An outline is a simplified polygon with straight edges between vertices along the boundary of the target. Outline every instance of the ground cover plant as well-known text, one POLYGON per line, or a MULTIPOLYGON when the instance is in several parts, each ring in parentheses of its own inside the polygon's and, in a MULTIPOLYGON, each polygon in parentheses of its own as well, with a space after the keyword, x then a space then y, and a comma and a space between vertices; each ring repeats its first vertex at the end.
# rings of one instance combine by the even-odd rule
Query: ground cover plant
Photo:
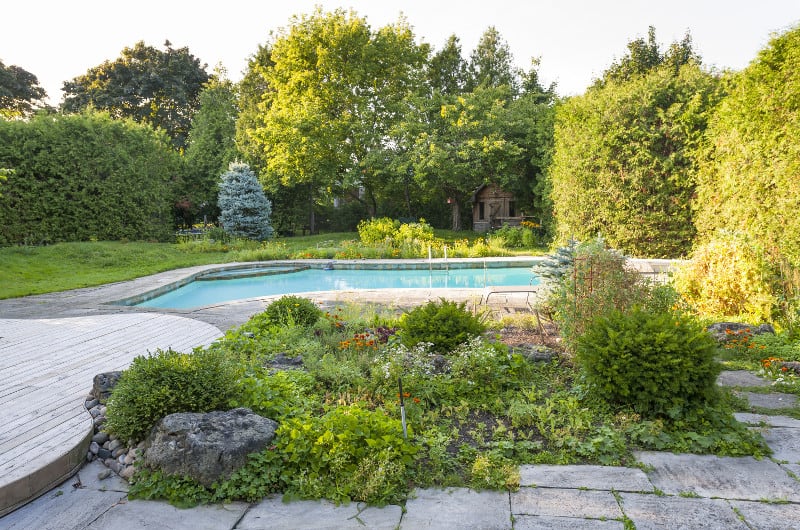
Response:
MULTIPOLYGON (((724 390, 682 394, 685 385, 669 389, 668 399, 683 399, 679 414, 673 410, 677 402, 662 402, 630 392, 618 400, 606 400, 592 390, 593 381, 580 357, 561 352, 550 360, 537 360, 509 342, 500 323, 486 320, 480 330, 466 334, 460 343, 437 349, 438 326, 415 328, 415 341, 403 341, 410 312, 360 305, 343 305, 322 309, 318 319, 274 318, 287 313, 269 308, 210 347, 240 369, 228 407, 246 406, 280 423, 273 447, 252 456, 248 464, 227 480, 206 489, 183 477, 166 477, 157 470, 138 468, 130 492, 131 497, 164 498, 178 504, 240 499, 253 501, 276 491, 295 498, 326 498, 338 502, 358 501, 376 504, 403 502, 412 487, 451 486, 513 490, 519 486, 519 464, 599 463, 609 465, 633 465, 632 449, 646 449, 763 456, 769 452, 761 437, 733 419, 734 402, 724 390), (302 356, 302 369, 276 370, 275 359, 302 356), (401 396, 405 407, 407 438, 403 434, 400 410, 401 396), (402 397, 397 382, 402 379, 402 397)), ((431 303, 419 314, 440 313, 465 324, 479 317, 464 306, 443 300, 431 303)), ((700 389, 717 370, 707 358, 706 342, 689 383, 700 389)), ((663 368, 655 355, 652 365, 644 364, 619 383, 630 388, 663 368)), ((297 301, 285 296, 276 303, 279 308, 294 308, 297 301)), ((673 333, 678 337, 698 329, 688 322, 673 333)), ((674 328, 674 315, 666 313, 660 318, 674 328)), ((616 319, 622 327, 631 327, 621 312, 616 319)), ((633 319, 633 324, 650 317, 645 313, 633 319)), ((529 315, 524 325, 535 326, 529 315)))

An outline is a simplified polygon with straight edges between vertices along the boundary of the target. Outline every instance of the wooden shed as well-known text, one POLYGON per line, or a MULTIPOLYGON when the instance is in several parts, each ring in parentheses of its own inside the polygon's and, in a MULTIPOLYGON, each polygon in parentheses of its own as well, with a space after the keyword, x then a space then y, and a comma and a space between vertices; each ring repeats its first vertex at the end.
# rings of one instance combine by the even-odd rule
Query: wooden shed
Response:
POLYGON ((484 184, 475 190, 472 196, 473 214, 473 230, 477 232, 486 232, 501 227, 505 224, 512 226, 519 226, 524 217, 521 213, 517 211, 515 197, 512 193, 505 191, 495 184, 484 184))

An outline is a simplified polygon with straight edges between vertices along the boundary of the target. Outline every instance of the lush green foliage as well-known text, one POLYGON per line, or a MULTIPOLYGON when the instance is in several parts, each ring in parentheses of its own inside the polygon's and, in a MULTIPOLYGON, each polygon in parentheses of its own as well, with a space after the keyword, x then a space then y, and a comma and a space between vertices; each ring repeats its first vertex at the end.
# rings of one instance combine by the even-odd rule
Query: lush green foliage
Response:
POLYGON ((796 266, 800 266, 800 218, 795 214, 800 208, 800 118, 800 103, 796 96, 800 88, 800 27, 796 27, 772 39, 769 44, 745 70, 731 78, 728 89, 729 94, 714 115, 707 133, 708 144, 698 177, 697 226, 699 233, 705 238, 713 236, 719 228, 743 231, 767 248, 776 247, 796 266))
POLYGON ((7 66, 0 60, 0 117, 12 118, 30 115, 37 107, 43 106, 43 100, 47 96, 45 90, 39 85, 39 81, 35 75, 16 65, 7 66))
POLYGON ((568 265, 566 270, 557 272, 560 276, 549 297, 548 304, 553 309, 566 348, 571 351, 593 320, 614 310, 623 310, 634 306, 648 304, 652 293, 638 272, 627 267, 625 257, 615 250, 607 249, 603 240, 597 239, 577 245, 569 252, 574 252, 572 263, 568 265))
POLYGON ((176 148, 181 149, 185 147, 192 117, 199 105, 198 96, 209 77, 200 61, 189 52, 188 48, 173 49, 169 41, 165 41, 165 50, 161 51, 140 41, 131 48, 125 47, 118 58, 91 68, 84 74, 64 83, 64 100, 61 107, 64 112, 79 112, 88 108, 105 110, 117 117, 128 118, 166 131, 176 148))
POLYGON ((29 121, 0 121, 0 166, 15 170, 3 187, 3 195, 0 199, 0 244, 35 244, 96 239, 166 240, 172 236, 172 180, 180 170, 180 161, 163 134, 130 121, 114 119, 103 113, 88 112, 78 115, 37 115, 29 121))
POLYGON ((372 503, 384 503, 398 500, 406 491, 407 467, 411 465, 417 449, 403 438, 399 419, 388 416, 385 412, 366 410, 356 404, 335 408, 320 417, 290 419, 282 423, 277 433, 277 449, 284 457, 284 468, 281 478, 287 485, 287 493, 306 498, 328 498, 339 502, 360 501, 372 503))
POLYGON ((537 239, 535 229, 540 226, 522 221, 526 224, 519 226, 504 225, 499 229, 493 231, 489 237, 490 240, 497 240, 499 245, 505 248, 532 248, 537 246, 537 239))
POLYGON ((445 353, 485 331, 486 327, 480 316, 474 314, 466 309, 466 302, 459 303, 442 299, 438 301, 431 301, 424 305, 415 308, 403 315, 399 323, 400 327, 398 335, 403 343, 411 348, 419 343, 431 343, 436 352, 445 353))
POLYGON ((716 343, 703 327, 690 318, 673 312, 656 313, 635 308, 625 312, 617 310, 593 320, 577 342, 576 359, 591 391, 614 405, 628 406, 646 418, 665 416, 677 419, 696 407, 701 407, 715 397, 715 381, 722 367, 715 361, 716 343))
POLYGON ((106 429, 123 440, 142 441, 157 422, 166 415, 179 412, 205 412, 225 409, 235 390, 240 369, 228 361, 223 353, 216 349, 198 350, 190 354, 181 353, 170 350, 158 350, 152 354, 135 358, 128 369, 124 371, 108 402, 106 429))
POLYGON ((299 296, 288 295, 280 298, 270 303, 262 314, 269 322, 280 325, 292 325, 300 327, 309 327, 315 324, 322 315, 321 309, 310 300, 299 296))
POLYGON ((236 237, 242 237, 257 240, 266 240, 272 236, 273 230, 270 223, 271 203, 266 197, 259 181, 248 165, 235 162, 231 162, 228 171, 223 174, 219 185, 218 204, 221 212, 219 219, 221 225, 225 232, 236 237))
POLYGON ((273 446, 258 454, 228 480, 206 489, 179 477, 165 477, 157 472, 137 472, 132 494, 147 498, 166 498, 177 504, 237 500, 255 501, 269 493, 282 492, 290 496, 331 499, 336 501, 361 500, 378 504, 402 501, 411 487, 462 486, 513 490, 519 486, 519 463, 599 463, 618 466, 633 462, 630 449, 657 449, 735 455, 765 455, 768 451, 759 435, 733 420, 732 403, 721 391, 721 400, 690 408, 678 417, 645 418, 631 406, 611 404, 587 390, 586 378, 565 361, 533 362, 503 344, 476 337, 441 356, 426 343, 407 348, 393 337, 399 320, 395 314, 360 305, 331 308, 311 329, 276 324, 260 315, 228 334, 211 348, 248 370, 239 380, 231 406, 247 405, 282 422, 273 446), (303 370, 281 372, 260 368, 279 352, 289 356, 302 354, 303 370), (402 378, 408 440, 403 439, 400 417, 398 378, 402 378))
POLYGON ((744 233, 720 231, 705 243, 697 246, 692 253, 690 260, 677 269, 674 278, 674 285, 684 299, 697 313, 706 317, 727 319, 734 318, 751 319, 757 323, 771 321, 778 302, 779 276, 775 266, 761 244, 744 233))
MULTIPOLYGON (((238 153, 235 143, 235 136, 237 112, 236 100, 232 83, 227 79, 213 78, 205 86, 199 97, 199 107, 192 119, 186 152, 186 175, 182 180, 178 194, 181 209, 187 225, 192 226, 194 219, 206 217, 207 222, 215 220, 218 214, 217 203, 219 176, 228 169, 230 162, 237 158, 238 153)), ((225 72, 218 72, 221 77, 225 72)))
POLYGON ((667 67, 657 68, 642 76, 623 82, 611 81, 565 101, 556 109, 555 150, 550 173, 554 213, 557 223, 557 240, 562 243, 571 237, 584 240, 601 235, 614 247, 640 257, 675 257, 689 251, 695 233, 691 205, 695 189, 696 149, 703 135, 710 112, 718 98, 716 79, 692 63, 675 70, 667 67))

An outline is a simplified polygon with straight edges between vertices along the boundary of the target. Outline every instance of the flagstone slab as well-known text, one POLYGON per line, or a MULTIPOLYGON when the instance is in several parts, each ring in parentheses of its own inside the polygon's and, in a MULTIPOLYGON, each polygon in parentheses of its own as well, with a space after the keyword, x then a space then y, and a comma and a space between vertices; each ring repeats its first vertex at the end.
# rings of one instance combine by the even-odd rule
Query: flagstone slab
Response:
POLYGON ((508 493, 493 491, 476 491, 464 488, 449 488, 445 489, 423 489, 414 491, 406 504, 406 511, 399 527, 404 530, 432 529, 441 530, 510 530, 512 526, 508 493))
POLYGON ((636 530, 750 530, 746 524, 742 522, 727 501, 720 499, 689 498, 646 494, 621 493, 622 508, 626 515, 633 523, 636 530))
POLYGON ((520 467, 521 486, 530 486, 560 488, 585 488, 594 490, 644 492, 651 492, 655 489, 642 469, 610 466, 586 465, 524 465, 520 467))
POLYGON ((778 464, 768 459, 757 460, 751 457, 720 457, 709 455, 678 454, 657 452, 635 452, 636 458, 651 469, 647 474, 654 486, 668 495, 690 494, 708 498, 740 499, 749 500, 777 500, 795 502, 800 502, 800 483, 791 478, 778 464))
POLYGON ((511 493, 511 512, 515 515, 563 516, 577 518, 612 519, 621 518, 623 514, 613 494, 609 491, 595 491, 575 489, 563 489, 522 487, 517 491, 511 493))

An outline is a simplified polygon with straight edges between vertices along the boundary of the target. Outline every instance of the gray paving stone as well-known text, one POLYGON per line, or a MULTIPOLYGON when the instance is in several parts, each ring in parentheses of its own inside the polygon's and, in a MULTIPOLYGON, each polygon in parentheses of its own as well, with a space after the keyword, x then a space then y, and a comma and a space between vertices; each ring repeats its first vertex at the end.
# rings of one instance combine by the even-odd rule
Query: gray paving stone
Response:
POLYGON ((72 480, 74 482, 76 478, 80 480, 82 487, 100 491, 114 491, 127 493, 129 490, 129 483, 116 474, 112 472, 106 479, 100 479, 99 475, 109 469, 99 461, 96 460, 83 466, 72 480))
POLYGON ((249 505, 245 503, 237 503, 221 505, 199 506, 189 509, 180 509, 161 501, 150 501, 134 500, 114 505, 88 527, 84 527, 88 530, 140 530, 144 528, 154 528, 176 530, 231 530, 247 509, 249 505))
POLYGON ((681 493, 691 493, 708 498, 742 499, 749 500, 784 500, 792 502, 800 502, 800 483, 794 480, 776 463, 768 459, 757 460, 751 457, 719 457, 711 455, 698 455, 651 452, 638 452, 634 455, 641 462, 654 468, 647 475, 654 486, 669 495, 677 495, 681 493))
POLYGON ((401 529, 410 530, 426 529, 447 530, 463 529, 468 530, 507 530, 512 528, 508 493, 492 491, 484 491, 478 492, 464 488, 450 488, 448 489, 433 489, 415 490, 406 505, 406 511, 401 522, 401 529))
POLYGON ((770 415, 746 413, 735 413, 734 416, 739 422, 750 424, 757 425, 763 422, 769 426, 795 428, 800 429, 800 420, 792 418, 787 416, 777 415, 774 416, 770 415))
POLYGON ((755 407, 767 409, 780 409, 794 407, 797 403, 797 396, 792 394, 779 393, 773 392, 766 394, 747 392, 736 392, 736 394, 747 399, 751 407, 755 407))
POLYGON ((727 501, 719 499, 711 499, 689 498, 628 493, 621 493, 622 507, 625 514, 633 523, 637 530, 749 530, 746 524, 742 522, 727 501))
POLYGON ((514 530, 624 530, 624 523, 620 521, 589 519, 580 519, 567 517, 534 516, 520 515, 514 517, 514 530))
POLYGON ((90 523, 111 506, 125 498, 126 492, 106 492, 89 489, 72 488, 69 484, 65 484, 47 493, 41 497, 1 518, 0 527, 4 530, 85 530, 90 523))
POLYGON ((800 464, 800 429, 780 427, 774 427, 762 430, 762 435, 770 448, 773 450, 773 458, 779 461, 784 461, 793 464, 800 464))
POLYGON ((800 505, 796 504, 775 504, 759 502, 737 501, 728 501, 744 518, 745 522, 749 524, 751 528, 759 530, 800 530, 800 505))
POLYGON ((611 519, 621 518, 623 514, 614 495, 607 491, 595 491, 571 489, 531 488, 525 486, 519 490, 511 493, 511 514, 530 515, 561 516, 580 518, 611 519))
POLYGON ((793 474, 797 477, 800 477, 800 464, 780 464, 780 467, 788 472, 793 474))
POLYGON ((531 486, 561 488, 584 488, 611 491, 651 492, 655 489, 643 471, 635 468, 588 465, 569 465, 565 466, 553 465, 524 465, 520 467, 521 486, 531 486))
POLYGON ((721 386, 742 387, 757 387, 770 386, 771 382, 765 378, 757 376, 751 372, 744 370, 731 370, 729 371, 723 371, 718 377, 717 384, 721 386))
POLYGON ((274 497, 263 501, 252 507, 236 526, 236 530, 259 530, 263 529, 278 530, 295 530, 312 529, 319 530, 374 529, 379 530, 383 529, 392 530, 398 527, 402 514, 402 508, 393 504, 382 508, 370 507, 357 503, 336 506, 333 502, 312 500, 283 503, 281 497, 274 497))

